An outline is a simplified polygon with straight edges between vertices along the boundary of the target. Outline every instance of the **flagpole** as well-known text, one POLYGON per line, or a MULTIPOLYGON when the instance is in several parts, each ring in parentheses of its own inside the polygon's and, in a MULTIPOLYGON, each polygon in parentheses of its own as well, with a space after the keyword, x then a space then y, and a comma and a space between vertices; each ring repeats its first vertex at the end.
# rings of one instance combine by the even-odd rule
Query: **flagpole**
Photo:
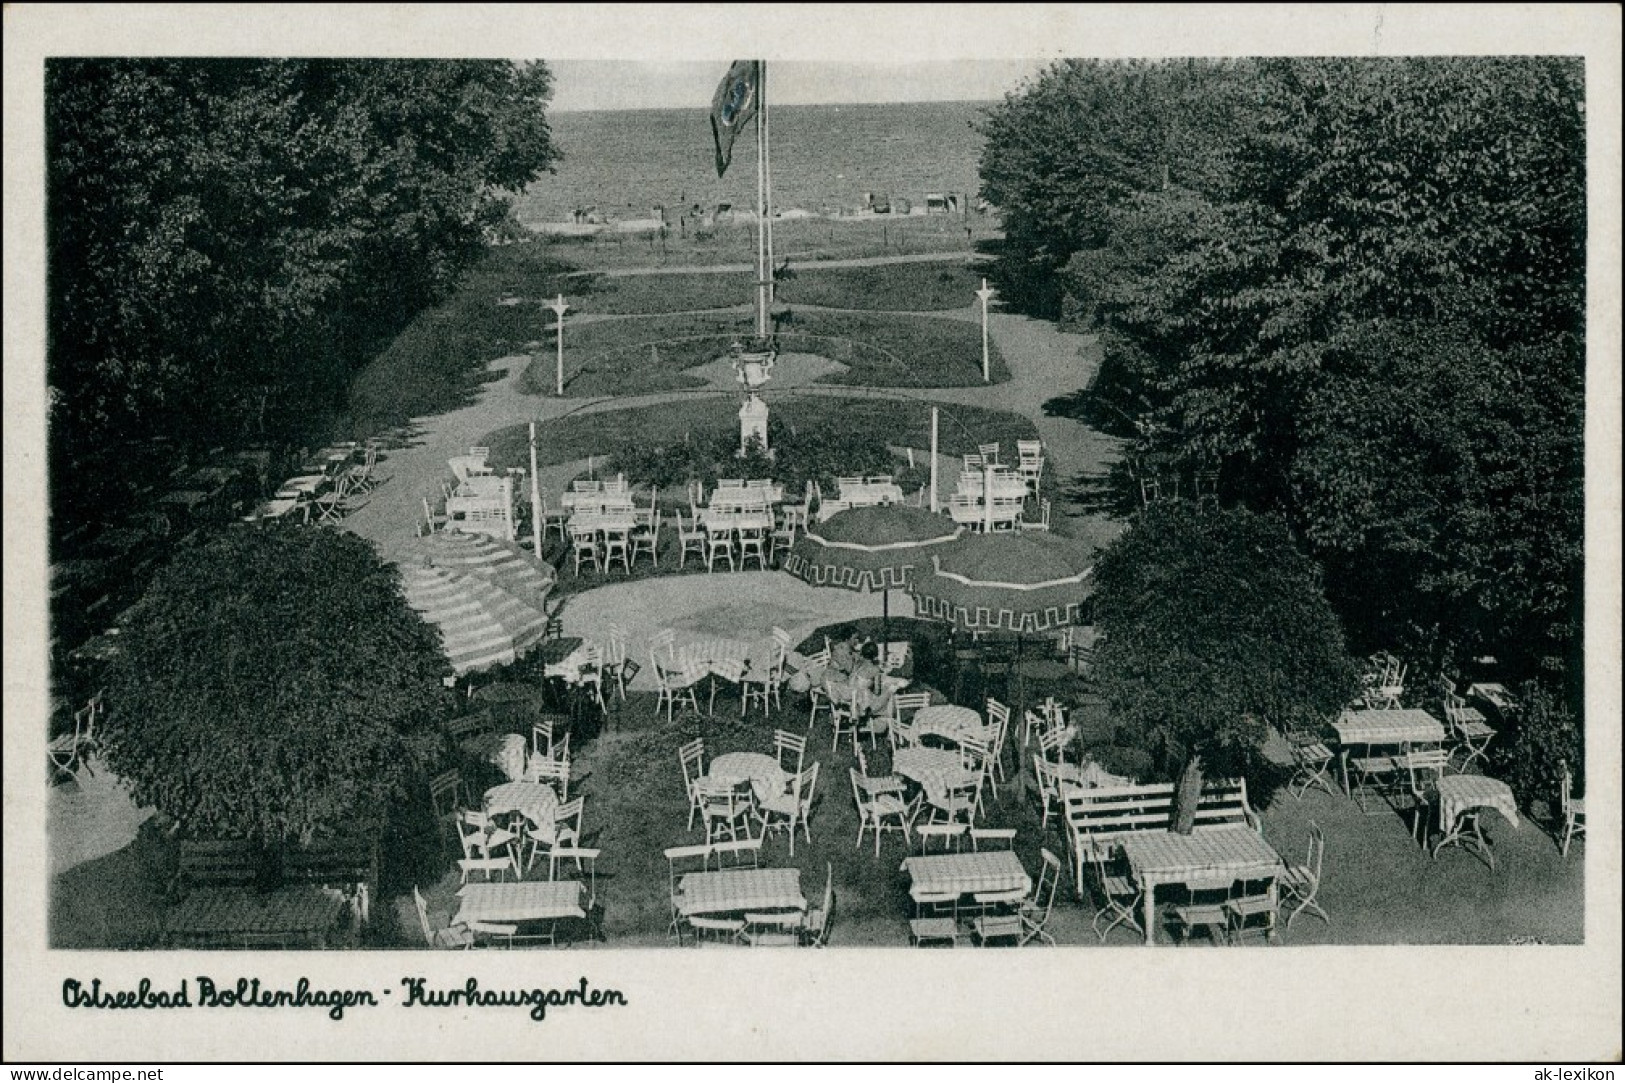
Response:
POLYGON ((756 310, 756 329, 759 339, 767 336, 767 299, 765 179, 765 100, 761 97, 763 88, 760 84, 765 73, 765 65, 758 61, 758 106, 755 117, 756 129, 756 163, 757 167, 756 188, 757 233, 756 238, 757 271, 756 310))
POLYGON ((761 108, 763 144, 765 217, 764 221, 766 277, 766 300, 770 316, 776 293, 774 261, 771 174, 771 128, 767 88, 768 78, 768 64, 765 60, 760 62, 761 82, 761 108))

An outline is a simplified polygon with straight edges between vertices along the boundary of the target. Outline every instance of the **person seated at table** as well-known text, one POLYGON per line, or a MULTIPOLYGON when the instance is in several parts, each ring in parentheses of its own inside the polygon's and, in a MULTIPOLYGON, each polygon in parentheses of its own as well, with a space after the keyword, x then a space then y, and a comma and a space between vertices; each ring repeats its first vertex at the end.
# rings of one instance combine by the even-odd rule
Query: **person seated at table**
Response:
POLYGON ((852 674, 860 659, 861 637, 854 631, 850 636, 832 645, 828 670, 844 679, 852 674))
POLYGON ((859 658, 851 673, 851 680, 862 683, 869 692, 869 704, 867 715, 881 721, 890 719, 895 688, 883 679, 883 672, 879 663, 880 649, 878 644, 871 640, 864 642, 860 649, 859 658))

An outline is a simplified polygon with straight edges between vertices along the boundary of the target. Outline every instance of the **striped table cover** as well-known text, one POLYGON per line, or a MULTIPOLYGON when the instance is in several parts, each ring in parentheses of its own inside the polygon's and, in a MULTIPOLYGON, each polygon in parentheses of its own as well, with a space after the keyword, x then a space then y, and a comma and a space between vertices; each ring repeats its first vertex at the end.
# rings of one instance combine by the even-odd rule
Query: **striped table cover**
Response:
POLYGON ((679 881, 678 911, 684 916, 747 911, 806 910, 807 904, 800 887, 800 870, 793 868, 743 869, 688 874, 679 881))
POLYGON ((1501 781, 1481 775, 1458 775, 1441 778, 1437 784, 1442 823, 1448 829, 1464 811, 1479 808, 1493 808, 1515 827, 1520 823, 1515 797, 1509 787, 1501 781))
POLYGON ((973 709, 950 704, 942 704, 922 708, 916 713, 912 722, 912 729, 916 740, 925 736, 934 736, 957 743, 968 737, 990 743, 992 727, 985 725, 979 713, 973 709))
POLYGON ((485 811, 492 816, 518 811, 529 822, 535 834, 548 841, 552 838, 558 802, 557 795, 548 783, 519 781, 501 784, 488 790, 484 798, 485 811))
POLYGON ((942 894, 956 891, 961 894, 1031 890, 1031 880, 1015 854, 1009 851, 994 851, 909 857, 901 868, 910 875, 914 891, 942 894))
POLYGON ((1158 883, 1187 881, 1229 874, 1239 879, 1274 877, 1285 873, 1285 866, 1279 854, 1256 832, 1245 825, 1207 830, 1199 830, 1188 836, 1162 831, 1137 832, 1120 836, 1120 843, 1137 878, 1158 883))
POLYGON ((580 898, 585 886, 578 881, 538 881, 531 881, 466 884, 458 891, 460 905, 452 924, 467 924, 471 922, 508 923, 585 917, 580 898))
POLYGON ((1333 725, 1343 745, 1398 745, 1406 743, 1443 743, 1445 736, 1442 724, 1425 711, 1414 709, 1345 711, 1333 725))
POLYGON ((913 780, 930 792, 942 793, 974 781, 976 775, 964 768, 959 752, 948 750, 915 747, 898 749, 893 755, 892 768, 895 773, 913 780))

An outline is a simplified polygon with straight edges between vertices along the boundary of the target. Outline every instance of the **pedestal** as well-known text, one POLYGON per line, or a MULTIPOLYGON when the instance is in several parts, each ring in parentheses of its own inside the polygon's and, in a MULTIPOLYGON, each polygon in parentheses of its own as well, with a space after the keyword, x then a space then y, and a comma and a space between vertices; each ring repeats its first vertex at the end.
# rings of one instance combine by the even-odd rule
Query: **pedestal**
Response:
POLYGON ((750 446, 753 438, 759 442, 764 451, 768 450, 768 426, 769 408, 756 394, 748 394, 739 412, 741 439, 741 453, 750 446))

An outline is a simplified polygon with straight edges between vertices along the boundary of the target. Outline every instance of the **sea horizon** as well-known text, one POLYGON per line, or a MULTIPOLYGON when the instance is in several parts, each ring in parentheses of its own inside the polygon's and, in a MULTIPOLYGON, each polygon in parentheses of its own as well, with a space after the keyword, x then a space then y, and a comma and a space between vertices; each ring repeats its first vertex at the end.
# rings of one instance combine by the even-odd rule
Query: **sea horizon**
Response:
MULTIPOLYGON (((973 201, 979 185, 978 165, 983 139, 973 126, 992 102, 967 100, 942 102, 834 103, 777 106, 771 113, 773 204, 776 211, 833 214, 862 208, 871 194, 877 201, 922 203, 927 193, 945 193, 973 201)), ((535 181, 515 203, 515 216, 526 225, 572 221, 577 210, 592 210, 611 219, 643 219, 662 206, 670 218, 725 203, 741 208, 755 203, 754 132, 743 133, 733 148, 732 162, 722 179, 716 176, 708 102, 682 107, 563 111, 552 115, 554 139, 562 154, 555 173, 535 181)))

